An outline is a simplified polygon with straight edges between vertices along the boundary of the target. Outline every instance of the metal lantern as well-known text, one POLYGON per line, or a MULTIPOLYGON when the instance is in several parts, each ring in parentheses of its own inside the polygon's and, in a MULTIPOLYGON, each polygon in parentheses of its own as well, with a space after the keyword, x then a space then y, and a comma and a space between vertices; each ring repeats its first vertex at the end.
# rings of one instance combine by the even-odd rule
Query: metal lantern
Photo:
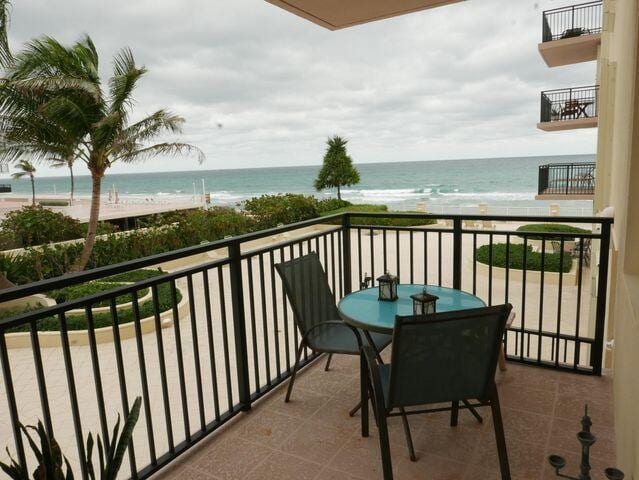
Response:
POLYGON ((417 294, 411 295, 411 299, 413 300, 413 311, 414 315, 422 315, 431 314, 436 312, 436 302, 439 298, 438 296, 432 295, 428 293, 425 287, 424 287, 423 291, 417 294))
POLYGON ((398 297, 397 294, 397 288, 399 281, 398 277, 392 275, 387 272, 381 276, 377 279, 379 290, 379 294, 378 299, 381 301, 396 301, 398 297))

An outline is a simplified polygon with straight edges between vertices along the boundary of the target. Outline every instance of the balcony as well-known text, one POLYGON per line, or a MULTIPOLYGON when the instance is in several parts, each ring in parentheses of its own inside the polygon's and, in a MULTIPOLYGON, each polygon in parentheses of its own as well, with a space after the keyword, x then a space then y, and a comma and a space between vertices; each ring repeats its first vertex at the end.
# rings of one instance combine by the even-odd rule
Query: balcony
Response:
POLYGON ((404 0, 400 1, 384 0, 369 1, 365 0, 351 0, 347 2, 342 2, 318 0, 267 0, 268 2, 330 30, 336 30, 350 27, 361 24, 450 4, 458 2, 463 0, 404 0))
POLYGON ((595 173, 596 163, 587 163, 549 164, 539 166, 539 172, 538 193, 535 199, 542 200, 560 200, 564 199, 579 200, 591 200, 594 198, 595 186, 595 173))
MULTIPOLYGON (((263 479, 310 478, 314 479, 381 478, 375 427, 367 440, 358 436, 358 420, 346 414, 357 398, 358 374, 354 359, 336 355, 331 372, 324 372, 322 359, 311 351, 303 352, 303 371, 290 404, 283 404, 281 386, 289 379, 299 335, 274 264, 317 251, 337 301, 368 273, 373 277, 388 269, 405 282, 450 286, 474 293, 488 304, 512 302, 518 316, 503 339, 509 368, 498 376, 513 478, 540 479, 551 473, 544 460, 548 453, 561 453, 575 469, 579 450, 575 437, 584 402, 588 402, 599 443, 590 452, 596 469, 614 464, 614 440, 610 378, 603 369, 603 359, 611 219, 596 217, 540 217, 479 215, 367 214, 363 223, 360 215, 347 213, 226 239, 116 265, 0 291, 0 303, 17 302, 53 290, 142 268, 162 266, 167 273, 86 297, 44 307, 0 320, 0 405, 0 443, 31 471, 34 463, 18 423, 32 424, 39 418, 55 436, 72 465, 81 472, 87 432, 106 434, 118 412, 126 412, 134 397, 143 397, 143 409, 121 475, 144 479, 159 472, 162 478, 263 479), (517 248, 543 259, 552 254, 571 268, 557 272, 533 270, 525 260, 519 270, 510 264, 517 248), (588 227, 588 232, 565 234, 515 231, 520 224, 560 222, 588 227), (404 227, 373 225, 378 218, 424 219, 424 226, 404 227), (480 249, 491 259, 505 248, 506 262, 503 268, 481 262, 480 249), (87 330, 73 330, 78 317, 85 318, 87 330), (120 323, 126 308, 133 318, 120 323), (129 306, 118 303, 123 296, 130 296, 129 306)), ((462 413, 459 428, 452 430, 439 414, 413 419, 419 461, 408 462, 399 424, 390 425, 396 478, 490 478, 498 467, 489 417, 482 426, 462 413)))
POLYGON ((536 126, 540 129, 546 131, 556 131, 586 128, 593 128, 598 126, 598 97, 599 85, 551 90, 541 92, 541 104, 540 121, 536 126))
POLYGON ((602 12, 602 0, 549 10, 543 12, 542 35, 542 41, 539 45, 539 52, 548 66, 553 67, 566 65, 596 60, 601 39, 603 13, 602 12))

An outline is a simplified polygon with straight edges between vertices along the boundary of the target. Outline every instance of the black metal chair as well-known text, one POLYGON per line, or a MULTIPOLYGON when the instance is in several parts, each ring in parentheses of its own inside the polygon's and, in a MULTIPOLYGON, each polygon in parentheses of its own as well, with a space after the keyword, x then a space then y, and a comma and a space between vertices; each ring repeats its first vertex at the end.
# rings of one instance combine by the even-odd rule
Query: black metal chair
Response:
MULTIPOLYGON (((295 361, 285 400, 289 401, 303 350, 307 346, 315 352, 328 354, 325 370, 329 369, 332 354, 360 355, 363 335, 340 319, 334 297, 331 291, 327 276, 322 266, 318 254, 313 252, 301 257, 275 265, 282 279, 285 291, 291 305, 295 322, 300 331, 302 337, 296 353, 295 361)), ((391 343, 391 335, 372 333, 365 336, 373 342, 375 355, 379 358, 379 352, 391 343)))
MULTIPOLYGON (((368 436, 368 399, 370 398, 379 431, 384 480, 393 480, 387 421, 388 417, 447 411, 451 411, 451 425, 456 426, 458 410, 490 405, 492 412, 502 479, 511 479, 498 394, 494 379, 506 322, 512 308, 510 304, 498 306, 421 316, 396 317, 391 358, 391 364, 380 364, 371 348, 365 344, 362 348, 362 436, 368 436), (450 407, 423 408, 431 404, 451 403, 450 407), (477 399, 473 405, 467 399, 477 399)), ((408 423, 404 422, 404 427, 412 457, 412 440, 408 423)))

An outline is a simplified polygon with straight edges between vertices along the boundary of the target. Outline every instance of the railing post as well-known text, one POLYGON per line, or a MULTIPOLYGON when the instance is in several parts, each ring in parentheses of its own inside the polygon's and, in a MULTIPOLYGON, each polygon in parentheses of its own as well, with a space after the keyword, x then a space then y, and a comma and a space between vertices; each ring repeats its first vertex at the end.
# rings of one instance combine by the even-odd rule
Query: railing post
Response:
POLYGON ((234 241, 229 245, 228 249, 230 260, 229 268, 230 272, 231 290, 235 347, 239 400, 243 411, 247 411, 251 408, 247 345, 247 336, 245 324, 245 316, 240 242, 234 241))
POLYGON ((453 289, 461 289, 462 265, 462 218, 455 218, 453 221, 453 289))
POLYGON ((595 325, 595 336, 591 358, 594 375, 601 375, 602 371, 602 362, 606 315, 608 278, 610 239, 610 234, 611 226, 609 221, 601 224, 601 234, 597 283, 597 295, 595 325))
POLYGON ((344 294, 346 295, 352 292, 352 283, 351 260, 351 251, 350 228, 350 217, 349 213, 344 213, 342 217, 343 248, 343 256, 344 294))

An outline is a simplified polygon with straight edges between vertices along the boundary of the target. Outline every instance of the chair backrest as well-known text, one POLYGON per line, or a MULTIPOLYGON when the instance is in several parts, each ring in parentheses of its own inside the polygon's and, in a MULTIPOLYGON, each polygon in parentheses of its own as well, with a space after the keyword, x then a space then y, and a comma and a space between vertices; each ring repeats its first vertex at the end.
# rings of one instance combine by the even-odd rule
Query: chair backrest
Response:
POLYGON ((340 319, 334 297, 331 291, 327 276, 316 253, 312 252, 301 257, 275 265, 275 267, 280 275, 294 314, 295 321, 303 336, 315 325, 324 321, 340 319))
POLYGON ((509 304, 421 316, 396 317, 393 336, 389 395, 388 404, 389 408, 468 399, 485 399, 488 395, 494 378, 506 322, 513 307, 509 304))

